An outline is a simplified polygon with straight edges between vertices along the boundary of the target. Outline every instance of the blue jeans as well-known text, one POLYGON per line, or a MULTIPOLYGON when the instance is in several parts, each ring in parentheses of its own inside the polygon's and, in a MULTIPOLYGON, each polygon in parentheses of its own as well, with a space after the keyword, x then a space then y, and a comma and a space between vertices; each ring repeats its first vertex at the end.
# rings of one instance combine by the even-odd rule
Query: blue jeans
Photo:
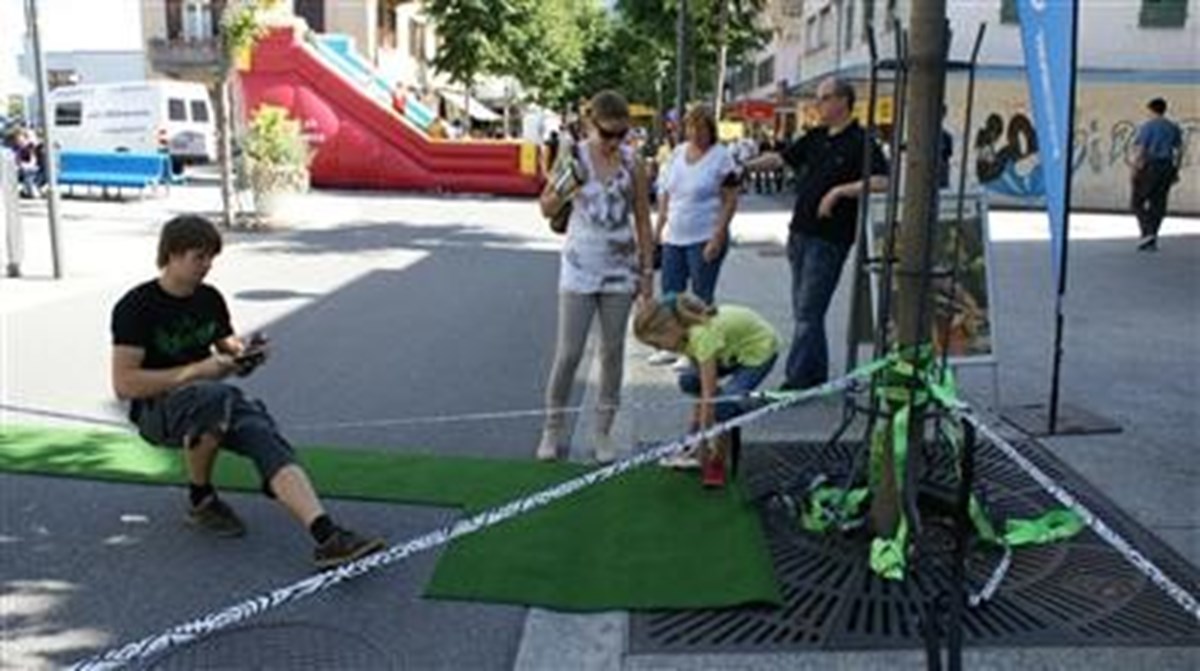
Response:
POLYGON ((828 347, 825 329, 826 313, 838 284, 840 276, 849 248, 823 239, 793 231, 789 235, 787 252, 792 274, 792 297, 794 324, 794 333, 785 368, 785 387, 801 389, 824 383, 828 378, 828 347))
MULTIPOLYGON (((759 366, 746 366, 720 367, 717 374, 721 378, 729 378, 717 389, 717 396, 739 396, 754 391, 770 373, 778 356, 774 354, 759 366)), ((727 400, 716 403, 715 416, 718 422, 726 421, 751 409, 752 403, 747 400, 738 401, 727 400)), ((701 396, 701 383, 699 371, 693 367, 680 373, 678 380, 680 389, 688 395, 701 396)))
POLYGON ((41 182, 38 169, 32 168, 18 167, 18 177, 21 188, 21 196, 28 198, 34 198, 38 193, 38 188, 41 182))
POLYGON ((728 244, 723 248, 721 254, 711 262, 705 261, 703 253, 706 242, 683 246, 668 244, 664 244, 662 250, 662 270, 661 281, 663 293, 681 293, 690 287, 692 293, 710 305, 714 302, 715 289, 721 266, 728 250, 728 244))

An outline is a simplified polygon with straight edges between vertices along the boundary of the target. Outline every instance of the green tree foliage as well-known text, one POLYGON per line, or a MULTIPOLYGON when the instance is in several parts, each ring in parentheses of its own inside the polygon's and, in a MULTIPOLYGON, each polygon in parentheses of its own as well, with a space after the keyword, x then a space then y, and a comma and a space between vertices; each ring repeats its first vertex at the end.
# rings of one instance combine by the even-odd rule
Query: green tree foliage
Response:
MULTIPOLYGON (((467 87, 482 75, 509 75, 519 80, 538 102, 554 107, 572 103, 603 88, 616 88, 633 101, 653 103, 660 83, 668 100, 673 99, 677 0, 619 0, 612 10, 605 9, 598 0, 426 0, 425 11, 435 24, 442 42, 433 66, 467 87)), ((764 44, 765 34, 753 27, 754 14, 761 10, 766 0, 690 0, 689 9, 692 30, 690 64, 697 82, 696 95, 711 95, 715 77, 718 1, 730 1, 729 62, 736 65, 742 56, 764 44)))
POLYGON ((514 27, 527 24, 531 18, 525 13, 533 3, 528 0, 427 0, 423 10, 434 22, 441 40, 433 65, 438 70, 445 73, 453 80, 469 88, 480 74, 494 74, 503 69, 510 59, 509 46, 505 41, 513 35, 514 27))
MULTIPOLYGON (((674 99, 674 75, 676 67, 676 28, 679 0, 618 0, 614 20, 620 28, 613 46, 615 53, 597 54, 602 60, 594 65, 602 68, 616 56, 621 64, 621 78, 615 85, 628 93, 632 99, 653 100, 655 82, 662 73, 665 98, 669 101, 674 99)), ((754 25, 755 16, 765 7, 765 0, 689 0, 689 51, 687 64, 693 97, 706 99, 711 98, 715 85, 716 71, 719 2, 729 2, 728 54, 727 59, 731 66, 736 66, 748 55, 765 44, 768 34, 754 25)))

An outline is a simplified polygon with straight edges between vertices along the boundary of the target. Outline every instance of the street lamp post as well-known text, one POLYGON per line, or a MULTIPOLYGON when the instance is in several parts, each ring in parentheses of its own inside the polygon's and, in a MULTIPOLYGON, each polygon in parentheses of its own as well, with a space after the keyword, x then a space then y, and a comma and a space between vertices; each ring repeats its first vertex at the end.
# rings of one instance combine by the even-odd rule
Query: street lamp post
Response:
POLYGON ((52 136, 47 91, 47 78, 40 36, 40 20, 37 10, 37 0, 26 0, 25 5, 27 26, 30 33, 34 62, 41 131, 45 159, 43 163, 47 185, 47 204, 51 252, 54 279, 62 279, 62 273, 59 227, 59 198, 57 182, 57 155, 52 136))

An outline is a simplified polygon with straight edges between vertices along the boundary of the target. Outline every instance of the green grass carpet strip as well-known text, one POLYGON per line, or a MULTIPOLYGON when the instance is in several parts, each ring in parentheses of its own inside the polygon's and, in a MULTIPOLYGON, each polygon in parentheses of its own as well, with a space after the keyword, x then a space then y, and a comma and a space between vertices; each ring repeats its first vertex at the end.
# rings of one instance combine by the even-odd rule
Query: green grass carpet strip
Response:
MULTIPOLYGON (((780 604, 779 589, 757 516, 737 486, 714 492, 701 489, 695 476, 646 467, 585 490, 532 513, 454 542, 443 554, 425 593, 431 598, 525 604, 572 611, 707 608, 753 603, 780 604)), ((298 450, 319 491, 326 497, 459 508, 473 514, 585 472, 579 465, 360 450, 329 447, 309 447, 298 450)), ((134 483, 178 485, 184 481, 181 459, 175 450, 151 447, 132 434, 7 425, 0 427, 0 471, 134 483)), ((220 489, 257 492, 260 485, 249 461, 229 455, 219 460, 215 480, 220 489)))

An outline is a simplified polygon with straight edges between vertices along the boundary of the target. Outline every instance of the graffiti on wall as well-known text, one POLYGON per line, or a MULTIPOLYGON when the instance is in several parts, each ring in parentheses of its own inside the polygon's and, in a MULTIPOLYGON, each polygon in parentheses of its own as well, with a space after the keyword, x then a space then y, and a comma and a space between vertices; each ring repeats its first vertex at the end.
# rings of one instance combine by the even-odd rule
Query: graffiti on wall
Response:
POLYGON ((1044 196, 1044 178, 1038 155, 1038 140, 1036 130, 1027 116, 1022 112, 1013 113, 1007 121, 998 113, 993 112, 988 115, 975 137, 974 147, 976 154, 976 178, 989 190, 1011 196, 1044 196))
MULTIPOLYGON (((976 176, 982 186, 995 193, 1018 197, 1039 197, 1045 194, 1043 173, 1038 155, 1038 139, 1036 130, 1027 115, 1020 110, 1005 117, 995 112, 988 114, 974 138, 976 176)), ((1113 171, 1121 171, 1120 179, 1126 179, 1133 156, 1133 146, 1138 127, 1136 122, 1126 119, 1117 120, 1106 127, 1099 119, 1092 118, 1077 126, 1075 131, 1072 172, 1079 176, 1081 172, 1105 177, 1113 171)), ((1200 118, 1192 117, 1176 120, 1183 133, 1183 170, 1200 163, 1200 118)))

